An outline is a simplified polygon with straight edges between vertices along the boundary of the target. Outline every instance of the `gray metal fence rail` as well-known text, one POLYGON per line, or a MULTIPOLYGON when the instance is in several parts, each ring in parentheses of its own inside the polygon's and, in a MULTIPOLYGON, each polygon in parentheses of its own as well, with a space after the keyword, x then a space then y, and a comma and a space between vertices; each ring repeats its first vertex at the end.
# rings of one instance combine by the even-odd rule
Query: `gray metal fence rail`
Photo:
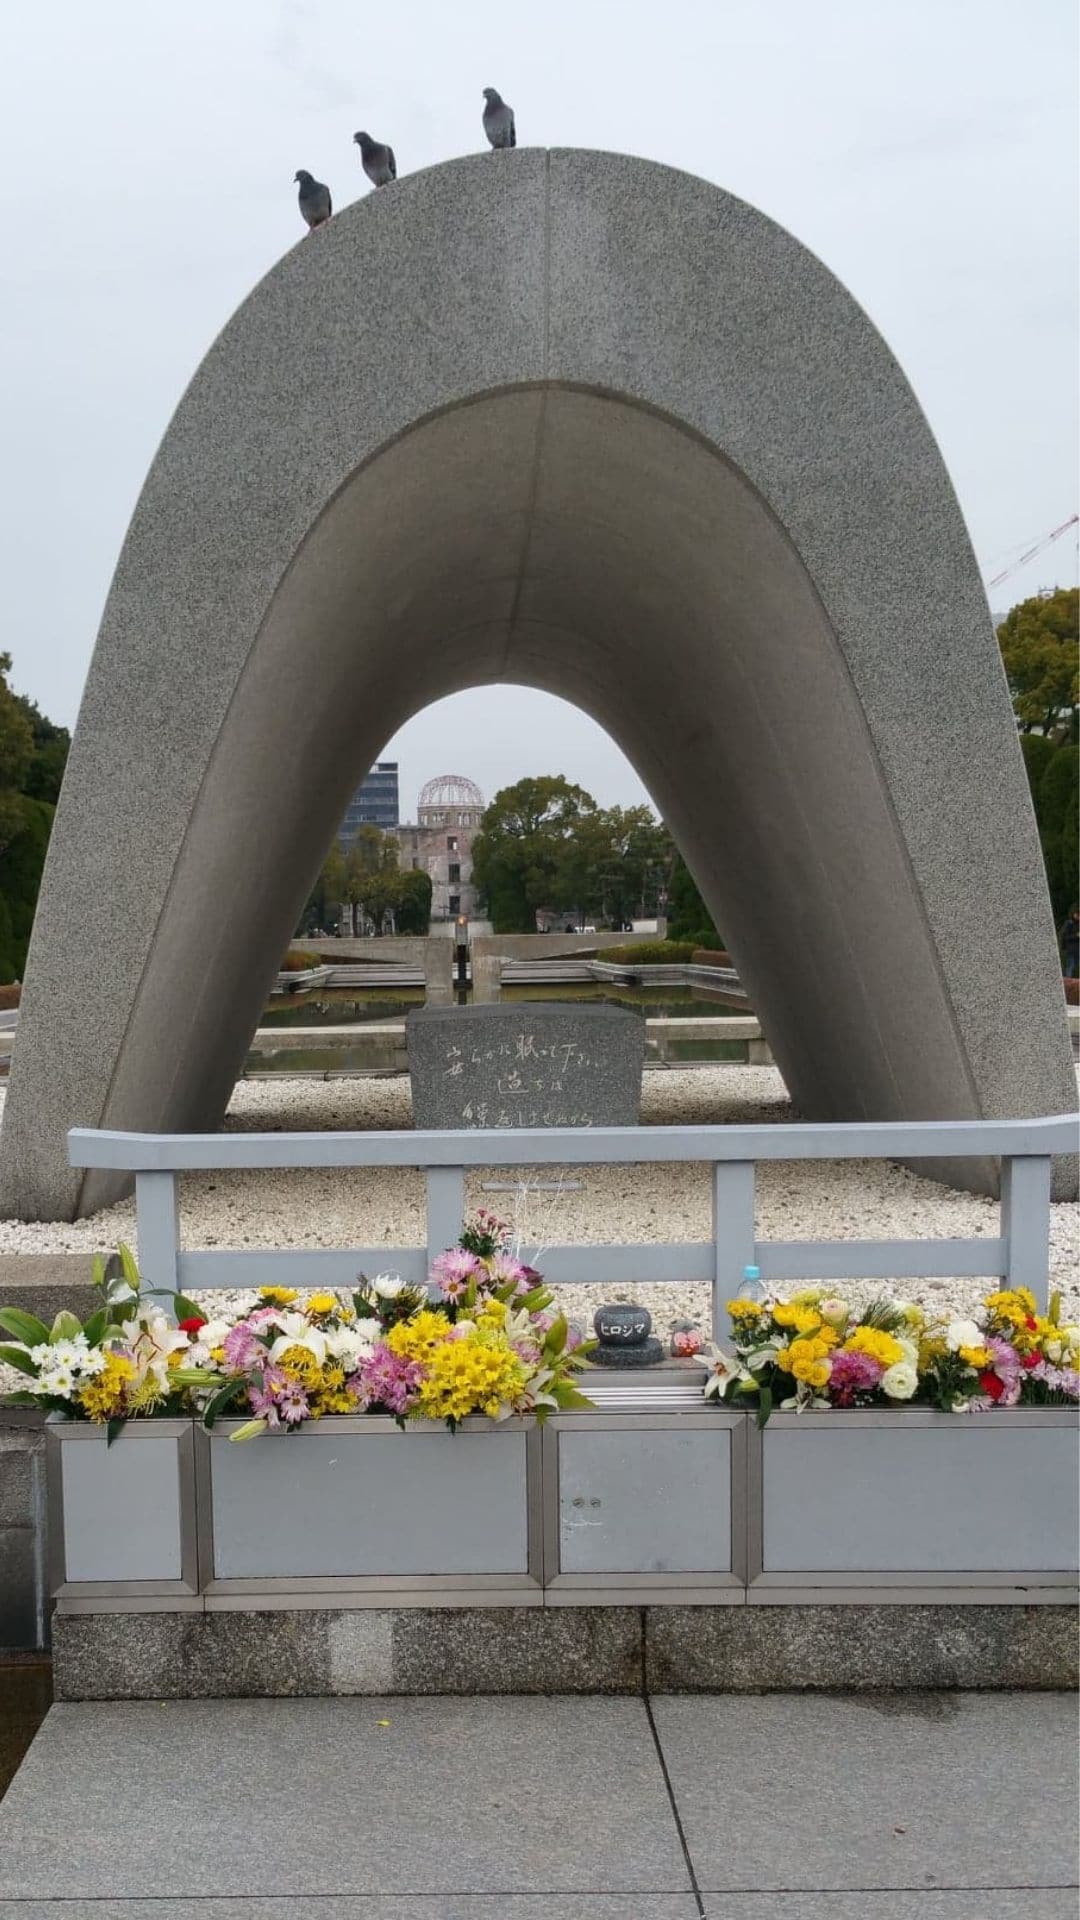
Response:
POLYGON ((713 1168, 713 1232, 710 1241, 610 1246, 545 1246, 544 1275, 552 1284, 704 1281, 712 1287, 714 1328, 726 1325, 725 1302, 737 1289, 749 1264, 767 1281, 863 1278, 987 1277, 1030 1288, 1042 1305, 1047 1298, 1052 1157, 1077 1151, 1077 1117, 1063 1116, 1013 1121, 714 1127, 166 1135, 75 1129, 69 1133, 69 1158, 75 1167, 121 1170, 135 1174, 139 1265, 149 1285, 183 1291, 279 1283, 310 1288, 351 1286, 360 1272, 398 1271, 408 1282, 423 1283, 431 1260, 458 1239, 464 1214, 466 1169, 705 1162, 713 1168), (407 1248, 181 1250, 177 1174, 193 1170, 337 1168, 394 1167, 422 1169, 427 1183, 427 1245, 407 1248), (997 1236, 910 1240, 770 1241, 757 1239, 755 1229, 755 1163, 762 1160, 967 1158, 1001 1157, 1000 1231, 997 1236))

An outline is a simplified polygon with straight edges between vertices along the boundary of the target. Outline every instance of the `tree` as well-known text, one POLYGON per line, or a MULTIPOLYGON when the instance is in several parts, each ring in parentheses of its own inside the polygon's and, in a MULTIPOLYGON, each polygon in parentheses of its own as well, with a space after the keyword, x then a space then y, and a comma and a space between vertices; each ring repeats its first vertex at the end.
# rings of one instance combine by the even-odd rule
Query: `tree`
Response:
POLYGON ((1050 593, 1031 597, 1014 606, 997 630, 1000 647, 1018 724, 1023 733, 1039 730, 1046 736, 1063 727, 1076 739, 1080 680, 1078 676, 1078 642, 1080 638, 1080 589, 1058 589, 1050 593))
POLYGON ((427 935, 429 931, 432 895, 432 882, 429 874, 421 869, 410 869, 399 873, 399 899, 396 911, 396 922, 400 934, 427 935))
POLYGON ((1080 747, 1062 744, 1054 753, 1039 780, 1035 801, 1050 894, 1056 921, 1062 920, 1077 897, 1077 820, 1080 813, 1080 747))
POLYGON ((668 938, 679 941, 694 940, 702 945, 720 937, 709 912, 692 876, 681 855, 677 853, 670 891, 668 938))
POLYGON ((23 704, 7 685, 7 677, 12 665, 11 654, 4 652, 0 654, 0 852, 9 845, 13 837, 23 830, 25 818, 20 802, 34 754, 33 727, 23 704))
POLYGON ((475 884, 486 897, 494 929, 499 933, 535 931, 537 908, 548 906, 565 909, 567 877, 565 861, 570 845, 586 818, 596 814, 596 803, 585 790, 560 776, 529 777, 498 792, 484 813, 481 830, 473 844, 473 871, 475 884))

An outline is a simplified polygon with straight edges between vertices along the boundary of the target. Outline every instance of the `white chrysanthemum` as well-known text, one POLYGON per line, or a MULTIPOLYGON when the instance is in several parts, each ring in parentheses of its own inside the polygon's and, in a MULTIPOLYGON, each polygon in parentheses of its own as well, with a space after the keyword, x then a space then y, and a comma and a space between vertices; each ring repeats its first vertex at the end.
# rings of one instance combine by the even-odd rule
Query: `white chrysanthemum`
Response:
POLYGON ((101 1372, 105 1365, 106 1357, 104 1349, 100 1347, 87 1348, 87 1350, 79 1355, 77 1370, 81 1378, 91 1377, 101 1372))
POLYGON ((985 1336, 982 1330, 973 1319, 957 1319, 948 1324, 945 1334, 946 1345, 950 1351, 956 1352, 965 1347, 977 1348, 984 1345, 985 1336))
POLYGON ((910 1400, 916 1391, 918 1383, 917 1368, 913 1361, 906 1359, 895 1363, 883 1373, 880 1383, 881 1388, 888 1398, 900 1401, 910 1400))
POLYGON ((354 1369, 361 1358, 366 1358, 373 1352, 375 1341, 381 1333, 381 1326, 376 1320, 366 1320, 353 1327, 343 1327, 328 1329, 326 1333, 326 1350, 330 1357, 340 1361, 350 1370, 354 1369))
POLYGON ((405 1288, 406 1284, 398 1275, 387 1273, 375 1276, 370 1284, 373 1290, 381 1299, 395 1299, 405 1288))
POLYGON ((39 1372, 37 1385, 39 1391, 47 1395, 66 1399, 70 1398, 74 1387, 74 1382, 70 1369, 63 1367, 58 1367, 51 1369, 44 1369, 39 1372))
POLYGON ((29 1349, 29 1357, 39 1369, 50 1366, 53 1358, 54 1350, 49 1343, 43 1343, 29 1349))

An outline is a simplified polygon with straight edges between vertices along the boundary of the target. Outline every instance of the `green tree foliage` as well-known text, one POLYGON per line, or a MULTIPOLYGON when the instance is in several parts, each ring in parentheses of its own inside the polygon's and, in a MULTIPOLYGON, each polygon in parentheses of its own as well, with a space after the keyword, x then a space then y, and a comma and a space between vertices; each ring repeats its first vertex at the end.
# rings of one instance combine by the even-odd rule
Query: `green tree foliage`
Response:
POLYGON ((430 927, 432 884, 429 873, 420 869, 403 870, 398 876, 399 896, 395 911, 396 926, 400 934, 427 935, 430 927))
POLYGON ((1080 747, 1067 744, 1058 747, 1039 778, 1034 797, 1052 904, 1056 921, 1063 920, 1079 891, 1077 872, 1078 850, 1077 820, 1080 809, 1080 747))
POLYGON ((0 653, 0 981, 7 982, 22 977, 53 815, 69 744, 67 730, 53 726, 31 701, 14 693, 8 684, 11 654, 0 653))
POLYGON ((587 792, 560 776, 529 777, 497 793, 483 815, 482 828, 473 845, 474 883, 486 898, 495 932, 535 932, 537 908, 550 907, 563 911, 571 844, 585 820, 597 813, 596 803, 587 792))
POLYGON ((670 940, 692 942, 698 946, 715 946, 720 944, 720 937, 698 888, 681 855, 677 853, 671 881, 668 920, 668 936, 670 940))
POLYGON ((374 826, 363 826, 345 850, 336 843, 331 847, 301 919, 299 933, 310 933, 316 927, 331 927, 344 904, 359 910, 374 922, 378 935, 383 933, 390 915, 400 933, 425 934, 429 931, 432 890, 429 874, 418 870, 400 871, 398 867, 399 848, 395 837, 374 826))
POLYGON ((1080 640, 1080 590, 1060 588, 1049 594, 1032 596, 1013 607, 997 630, 1000 647, 1019 728, 1026 733, 1036 729, 1047 735, 1065 729, 1074 741, 1077 736, 1077 711, 1080 694, 1078 679, 1078 644, 1080 640))

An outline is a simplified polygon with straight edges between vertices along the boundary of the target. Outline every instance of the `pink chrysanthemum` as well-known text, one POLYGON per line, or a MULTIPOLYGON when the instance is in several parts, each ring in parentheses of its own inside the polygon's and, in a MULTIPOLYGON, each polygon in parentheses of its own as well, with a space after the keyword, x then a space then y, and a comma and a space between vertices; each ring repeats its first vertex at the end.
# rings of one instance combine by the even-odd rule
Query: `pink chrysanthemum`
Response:
POLYGON ((247 1322, 240 1322, 228 1330, 223 1343, 223 1348, 226 1366, 232 1371, 245 1372, 265 1350, 247 1322))
POLYGON ((884 1370, 881 1363, 868 1354, 858 1351, 830 1353, 829 1396, 837 1406, 851 1406, 858 1392, 867 1392, 879 1384, 884 1370))
POLYGON ((447 1251, 437 1257, 432 1266, 432 1278, 445 1299, 459 1300, 466 1291, 470 1282, 485 1272, 481 1262, 476 1255, 463 1249, 456 1248, 447 1251))
POLYGON ((381 1341, 347 1384, 350 1391, 355 1391, 359 1402, 365 1409, 379 1405, 395 1415, 404 1414, 408 1409, 410 1397, 424 1377, 424 1369, 420 1363, 396 1354, 381 1341))

